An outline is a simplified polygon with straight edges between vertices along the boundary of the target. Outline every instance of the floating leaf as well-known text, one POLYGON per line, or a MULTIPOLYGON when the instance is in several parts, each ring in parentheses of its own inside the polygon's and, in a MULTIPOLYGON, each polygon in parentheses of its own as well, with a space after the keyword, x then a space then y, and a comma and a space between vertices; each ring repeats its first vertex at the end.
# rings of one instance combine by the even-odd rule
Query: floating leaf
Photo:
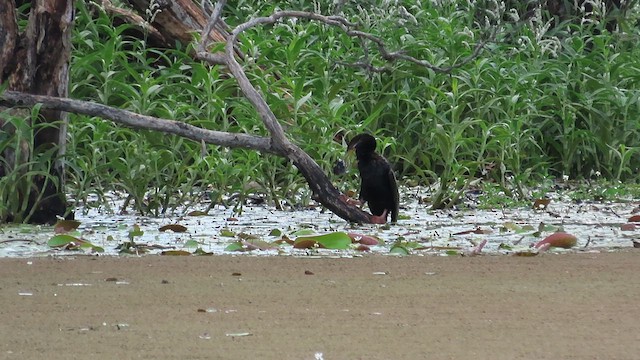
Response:
POLYGON ((159 254, 163 255, 172 256, 190 256, 191 254, 190 252, 183 250, 165 250, 167 251, 163 251, 159 254))
POLYGON ((357 243, 365 245, 377 245, 381 242, 378 238, 371 236, 356 233, 350 232, 349 231, 348 235, 352 240, 353 243, 357 243))
POLYGON ((521 229, 522 228, 518 225, 512 222, 507 222, 503 224, 503 229, 504 229, 508 231, 517 231, 521 229))
POLYGON ((543 210, 547 208, 551 200, 552 199, 547 198, 544 198, 540 199, 536 199, 533 204, 532 208, 535 210, 543 210))
POLYGON ((72 220, 59 220, 54 226, 54 232, 57 234, 63 234, 74 230, 78 228, 81 223, 80 221, 72 220))
POLYGON ((230 244, 225 247, 225 251, 244 251, 245 249, 243 247, 241 242, 237 241, 230 244))
POLYGON ((247 240, 256 240, 260 239, 260 237, 256 235, 242 232, 241 233, 237 235, 240 239, 247 240))
POLYGON ((272 229, 269 234, 269 236, 271 236, 278 237, 282 235, 282 231, 278 229, 272 229))
POLYGON ((285 235, 283 235, 281 239, 274 241, 273 243, 278 245, 283 244, 285 243, 290 245, 294 245, 294 241, 290 239, 285 235))
POLYGON ((170 225, 165 225, 159 228, 160 233, 161 232, 164 232, 170 230, 176 233, 182 233, 187 231, 187 229, 185 226, 177 224, 168 224, 170 225))
POLYGON ((62 235, 57 235, 52 237, 48 242, 47 245, 54 248, 66 246, 72 244, 76 247, 83 243, 86 243, 86 241, 75 237, 74 236, 61 234, 62 235))
POLYGON ((500 243, 498 247, 498 249, 505 250, 513 250, 513 246, 512 246, 504 243, 500 243))
POLYGON ((315 234, 315 231, 313 229, 309 229, 305 228, 306 229, 302 229, 298 230, 292 234, 290 235, 295 236, 304 236, 311 235, 315 234))
POLYGON ((301 249, 308 249, 313 248, 318 244, 315 240, 300 238, 296 239, 293 245, 294 248, 301 249))
MULTIPOLYGON (((312 241, 316 243, 321 247, 329 249, 348 249, 352 242, 351 238, 346 233, 342 232, 336 232, 328 234, 313 236, 299 237, 295 240, 294 245, 295 248, 299 248, 295 245, 302 243, 306 244, 312 241)), ((302 248, 307 248, 306 246, 302 248)))
POLYGON ((56 248, 63 248, 68 250, 89 249, 95 252, 104 252, 104 249, 102 247, 96 246, 89 242, 85 240, 68 235, 64 234, 60 234, 52 237, 47 243, 49 247, 56 248))
POLYGON ((199 211, 195 210, 197 211, 192 211, 188 213, 187 212, 187 216, 204 216, 209 215, 205 212, 203 211, 199 211))
POLYGON ((220 235, 224 237, 235 237, 235 233, 227 228, 224 228, 220 230, 220 235))
POLYGON ((456 256, 460 255, 460 252, 455 250, 449 250, 445 251, 445 254, 449 256, 456 256))
POLYGON ((621 224, 620 229, 621 227, 621 231, 632 231, 636 230, 637 226, 635 224, 631 223, 627 223, 625 224, 621 224))
POLYGON ((259 239, 252 239, 250 240, 242 241, 242 244, 245 249, 249 251, 254 250, 267 250, 277 248, 272 244, 267 242, 259 239))
POLYGON ((640 215, 635 215, 631 216, 628 220, 628 222, 640 222, 640 215))
POLYGON ((364 252, 369 251, 371 251, 371 249, 366 245, 361 244, 357 246, 355 250, 364 252))
POLYGON ((209 256, 213 255, 213 252, 208 252, 204 251, 201 247, 198 247, 194 252, 193 254, 196 255, 205 256, 209 256))
POLYGON ((395 245, 393 246, 392 246, 389 252, 392 254, 403 255, 409 255, 409 251, 405 246, 401 245, 395 245))
POLYGON ((537 256, 539 253, 536 251, 527 250, 523 251, 521 251, 515 252, 513 255, 515 256, 526 257, 530 257, 537 256))
POLYGON ((189 248, 196 248, 201 245, 195 240, 192 239, 185 242, 184 247, 189 248))
POLYGON ((577 238, 573 235, 563 232, 557 232, 548 236, 544 239, 535 244, 534 248, 540 248, 548 243, 550 247, 571 248, 577 244, 577 238))

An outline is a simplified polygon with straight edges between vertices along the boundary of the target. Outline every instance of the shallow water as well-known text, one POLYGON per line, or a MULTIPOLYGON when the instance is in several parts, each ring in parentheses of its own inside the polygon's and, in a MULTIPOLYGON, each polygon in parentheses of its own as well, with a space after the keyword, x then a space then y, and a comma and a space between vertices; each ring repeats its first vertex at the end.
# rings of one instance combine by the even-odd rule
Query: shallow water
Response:
MULTIPOLYGON (((531 245, 560 229, 578 237, 577 245, 570 250, 553 249, 552 252, 573 251, 599 251, 633 246, 632 240, 640 237, 640 226, 623 232, 621 225, 625 224, 639 202, 576 203, 568 200, 555 200, 544 210, 534 210, 530 207, 494 210, 431 210, 414 199, 421 198, 416 194, 410 199, 405 199, 401 207, 401 218, 397 225, 386 226, 350 224, 320 207, 294 211, 280 211, 266 205, 245 205, 240 214, 221 206, 216 207, 206 216, 170 216, 159 218, 110 214, 93 209, 84 213, 82 208, 77 210, 75 218, 82 223, 73 235, 103 248, 105 255, 119 255, 118 245, 129 241, 129 232, 136 223, 145 234, 134 239, 136 243, 159 247, 147 252, 153 254, 169 249, 194 251, 195 247, 185 247, 188 241, 191 246, 195 240, 203 251, 215 254, 231 254, 315 256, 357 256, 363 253, 354 248, 346 250, 312 249, 295 249, 289 244, 278 245, 276 249, 239 252, 224 251, 228 245, 239 240, 237 234, 250 235, 270 243, 283 237, 268 235, 276 228, 291 239, 295 239, 295 232, 306 227, 319 234, 341 231, 376 236, 382 241, 379 245, 369 246, 372 253, 389 254, 394 242, 403 241, 411 254, 436 254, 441 255, 464 254, 486 239, 486 244, 482 250, 482 254, 499 254, 529 251, 531 245), (161 232, 158 228, 168 224, 180 224, 188 228, 185 233, 161 232), (222 236, 222 229, 231 230, 237 237, 222 236), (541 227, 542 222, 544 229, 540 234, 535 234, 541 227)), ((50 248, 46 242, 55 234, 52 226, 5 225, 0 228, 0 257, 21 257, 91 253, 91 250, 63 250, 50 248)), ((115 200, 112 208, 117 208, 122 202, 115 200)))

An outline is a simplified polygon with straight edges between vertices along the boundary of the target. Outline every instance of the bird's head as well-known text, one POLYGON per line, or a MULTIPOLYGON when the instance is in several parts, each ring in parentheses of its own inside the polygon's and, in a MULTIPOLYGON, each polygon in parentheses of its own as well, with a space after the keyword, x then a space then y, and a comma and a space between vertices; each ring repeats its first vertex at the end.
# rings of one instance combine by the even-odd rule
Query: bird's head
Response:
POLYGON ((357 135, 348 143, 347 151, 350 152, 355 151, 357 158, 361 158, 369 156, 375 152, 376 146, 376 142, 375 138, 371 135, 366 133, 361 134, 357 135))

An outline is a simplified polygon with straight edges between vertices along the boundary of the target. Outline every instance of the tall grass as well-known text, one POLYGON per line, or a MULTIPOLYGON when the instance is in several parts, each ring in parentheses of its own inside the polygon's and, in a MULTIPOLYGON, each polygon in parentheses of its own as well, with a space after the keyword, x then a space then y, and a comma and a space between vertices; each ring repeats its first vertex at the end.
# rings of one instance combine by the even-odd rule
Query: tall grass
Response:
MULTIPOLYGON (((629 27, 624 35, 608 33, 600 23, 580 27, 566 22, 549 30, 542 21, 515 26, 501 22, 500 35, 477 59, 447 75, 403 62, 391 63, 392 71, 377 74, 338 63, 362 60, 365 46, 374 65, 385 65, 371 45, 346 36, 340 30, 304 21, 285 21, 274 26, 251 29, 241 39, 240 48, 247 54, 246 69, 254 85, 259 88, 291 137, 328 171, 345 150, 332 139, 337 132, 344 131, 349 135, 369 130, 381 139, 381 150, 395 165, 401 178, 424 184, 439 184, 432 200, 437 207, 453 203, 488 164, 496 169, 487 175, 516 196, 526 196, 520 186, 552 177, 585 178, 596 172, 611 180, 638 182, 640 140, 640 52, 637 28, 629 27)), ((157 215, 197 200, 207 191, 215 202, 221 202, 233 193, 242 198, 255 191, 277 205, 294 204, 309 197, 303 180, 286 160, 243 150, 229 150, 211 146, 202 151, 200 144, 171 136, 123 128, 99 119, 72 115, 68 153, 69 179, 75 199, 87 205, 94 194, 99 200, 108 191, 122 192, 139 212, 157 215)), ((126 36, 127 24, 115 27, 104 13, 93 17, 79 1, 72 63, 71 96, 219 130, 267 134, 254 110, 238 95, 234 80, 227 77, 222 67, 212 67, 190 60, 189 49, 162 51, 147 47, 143 41, 126 36)), ((476 41, 486 33, 469 1, 402 2, 408 17, 395 1, 371 1, 345 6, 343 14, 366 30, 384 38, 392 48, 444 67, 470 54, 476 41)), ((277 8, 315 10, 321 2, 289 1, 240 2, 227 9, 226 20, 233 25, 254 14, 265 15, 277 8)), ((336 179, 353 188, 357 183, 351 179, 336 179)), ((320 11, 331 11, 330 5, 322 5, 320 11)))

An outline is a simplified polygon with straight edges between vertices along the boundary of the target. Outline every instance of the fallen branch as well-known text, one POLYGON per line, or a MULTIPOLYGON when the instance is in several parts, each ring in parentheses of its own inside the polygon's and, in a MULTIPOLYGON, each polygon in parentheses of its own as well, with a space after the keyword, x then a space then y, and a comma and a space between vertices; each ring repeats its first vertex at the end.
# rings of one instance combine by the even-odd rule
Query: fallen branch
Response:
POLYGON ((232 148, 246 148, 272 154, 284 156, 284 153, 273 147, 269 138, 237 133, 231 133, 205 129, 181 122, 142 115, 129 111, 115 108, 97 103, 64 98, 30 94, 12 91, 5 91, 0 96, 0 106, 29 108, 41 103, 43 108, 98 117, 110 120, 123 125, 138 129, 145 129, 178 135, 198 142, 203 141, 207 143, 232 148))

